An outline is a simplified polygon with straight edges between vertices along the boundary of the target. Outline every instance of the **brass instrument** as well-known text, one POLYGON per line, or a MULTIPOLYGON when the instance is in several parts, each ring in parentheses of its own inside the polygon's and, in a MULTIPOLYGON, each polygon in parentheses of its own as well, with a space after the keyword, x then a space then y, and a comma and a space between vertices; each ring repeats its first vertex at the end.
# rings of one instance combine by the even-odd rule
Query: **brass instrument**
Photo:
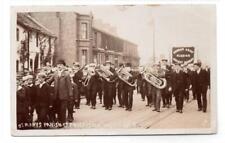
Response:
POLYGON ((142 74, 144 78, 147 82, 151 84, 155 87, 159 89, 162 89, 166 87, 167 83, 166 79, 164 78, 160 78, 153 74, 152 72, 148 71, 145 70, 142 74))
POLYGON ((129 80, 132 76, 132 74, 127 71, 123 68, 120 68, 117 72, 119 79, 120 79, 128 85, 132 87, 135 87, 136 85, 135 81, 134 83, 129 82, 129 80))
POLYGON ((91 65, 87 65, 81 70, 83 70, 84 76, 84 81, 82 83, 85 87, 88 86, 88 85, 90 81, 91 77, 95 75, 95 67, 92 67, 91 65))
POLYGON ((94 70, 99 74, 100 78, 101 77, 108 82, 116 82, 113 80, 114 81, 110 81, 109 77, 110 79, 110 76, 113 76, 113 73, 109 70, 105 68, 107 67, 103 66, 99 66, 99 67, 94 70))

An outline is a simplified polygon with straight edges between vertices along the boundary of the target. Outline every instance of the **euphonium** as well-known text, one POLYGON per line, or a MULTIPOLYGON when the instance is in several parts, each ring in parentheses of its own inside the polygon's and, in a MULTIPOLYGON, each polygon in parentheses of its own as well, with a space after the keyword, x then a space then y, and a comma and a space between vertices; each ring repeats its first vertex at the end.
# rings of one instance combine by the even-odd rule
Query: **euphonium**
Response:
POLYGON ((115 82, 113 81, 109 81, 110 76, 111 76, 114 74, 104 66, 100 66, 94 70, 98 73, 98 75, 108 82, 115 82))
POLYGON ((149 71, 145 71, 144 73, 143 71, 143 76, 146 81, 151 84, 155 87, 159 89, 162 89, 166 87, 167 83, 165 78, 160 78, 155 75, 149 71))
POLYGON ((129 82, 129 80, 132 76, 132 74, 127 71, 123 69, 119 69, 117 72, 119 79, 120 79, 126 83, 128 85, 132 87, 133 87, 137 84, 135 82, 133 83, 129 82))
POLYGON ((95 67, 89 66, 91 65, 86 65, 83 70, 83 72, 85 76, 84 81, 82 82, 84 86, 87 86, 89 84, 91 77, 95 75, 95 67))

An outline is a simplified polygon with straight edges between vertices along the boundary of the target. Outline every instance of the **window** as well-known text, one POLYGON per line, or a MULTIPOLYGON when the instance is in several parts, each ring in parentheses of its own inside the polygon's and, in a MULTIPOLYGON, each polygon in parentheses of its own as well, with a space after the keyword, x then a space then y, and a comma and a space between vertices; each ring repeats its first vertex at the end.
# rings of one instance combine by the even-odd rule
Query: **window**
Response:
POLYGON ((36 34, 36 47, 38 47, 39 43, 38 45, 39 40, 38 42, 38 36, 39 36, 37 32, 36 34))
POLYGON ((96 48, 97 46, 97 32, 95 32, 94 35, 94 41, 95 43, 94 42, 96 48))
POLYGON ((33 69, 33 59, 30 59, 30 69, 33 69))
POLYGON ((82 59, 81 58, 82 62, 81 60, 82 64, 83 65, 87 64, 87 51, 88 50, 84 49, 83 48, 81 57, 82 59))
POLYGON ((16 72, 20 71, 19 70, 19 60, 16 60, 16 72))
POLYGON ((87 34, 88 36, 87 29, 87 23, 81 23, 81 39, 87 39, 87 34))
POLYGON ((17 28, 16 31, 16 38, 18 42, 20 38, 19 35, 19 28, 17 28))

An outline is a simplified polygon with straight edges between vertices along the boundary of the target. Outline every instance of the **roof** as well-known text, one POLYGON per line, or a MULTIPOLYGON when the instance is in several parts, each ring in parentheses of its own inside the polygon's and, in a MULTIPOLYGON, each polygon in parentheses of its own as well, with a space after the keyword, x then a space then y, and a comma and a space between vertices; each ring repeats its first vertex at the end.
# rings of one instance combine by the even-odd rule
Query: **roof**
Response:
POLYGON ((112 33, 107 32, 103 30, 101 30, 95 26, 93 26, 93 29, 100 32, 105 34, 116 38, 126 42, 134 45, 136 46, 138 45, 134 43, 122 38, 112 34, 112 33))
POLYGON ((36 20, 28 14, 26 13, 17 13, 17 23, 24 27, 34 30, 41 33, 52 37, 56 37, 56 35, 54 34, 48 29, 42 25, 36 20))

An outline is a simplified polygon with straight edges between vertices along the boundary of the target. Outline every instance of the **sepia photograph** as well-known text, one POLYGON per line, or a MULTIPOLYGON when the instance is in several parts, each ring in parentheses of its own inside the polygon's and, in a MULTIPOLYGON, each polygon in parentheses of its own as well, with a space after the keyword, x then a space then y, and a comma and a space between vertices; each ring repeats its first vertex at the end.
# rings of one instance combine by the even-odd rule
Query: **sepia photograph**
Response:
POLYGON ((11 7, 11 132, 13 136, 46 136, 75 135, 143 135, 166 134, 213 134, 217 132, 216 85, 216 5, 210 4, 154 4, 150 5, 97 5, 51 6, 17 6, 11 7))

